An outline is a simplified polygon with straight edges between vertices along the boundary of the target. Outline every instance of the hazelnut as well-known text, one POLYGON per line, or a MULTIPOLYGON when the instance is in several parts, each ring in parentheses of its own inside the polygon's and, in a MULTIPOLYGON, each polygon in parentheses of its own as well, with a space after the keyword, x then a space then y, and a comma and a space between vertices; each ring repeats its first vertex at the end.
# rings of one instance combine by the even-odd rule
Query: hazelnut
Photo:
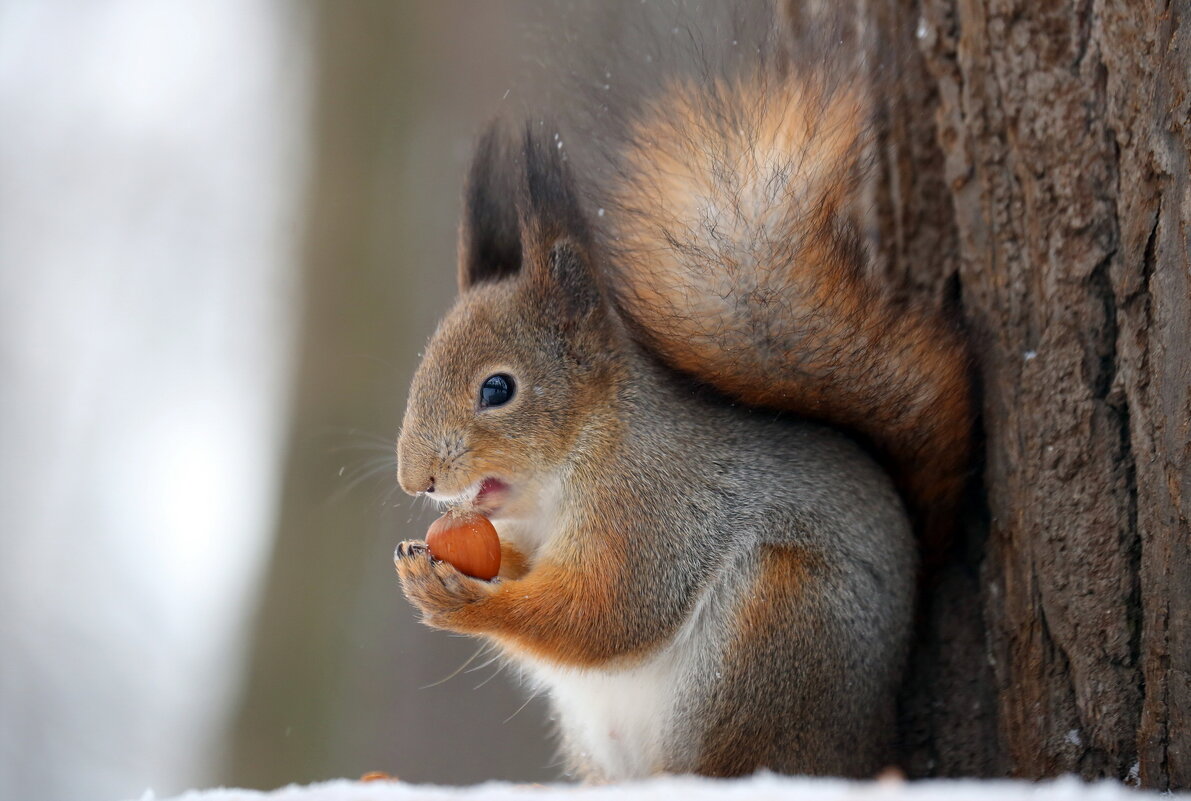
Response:
POLYGON ((432 557, 447 562, 466 575, 483 580, 490 580, 498 574, 501 560, 500 540, 492 523, 482 515, 474 513, 460 513, 448 512, 431 525, 426 536, 426 542, 432 557))

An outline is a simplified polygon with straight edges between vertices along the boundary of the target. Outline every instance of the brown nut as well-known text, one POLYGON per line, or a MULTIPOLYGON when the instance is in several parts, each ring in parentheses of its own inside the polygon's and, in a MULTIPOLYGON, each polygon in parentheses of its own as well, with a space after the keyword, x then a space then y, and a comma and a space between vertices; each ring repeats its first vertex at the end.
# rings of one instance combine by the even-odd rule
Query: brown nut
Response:
POLYGON ((360 777, 359 781, 363 782, 386 781, 399 781, 398 777, 392 775, 382 771, 371 771, 364 774, 360 777))
POLYGON ((449 563, 465 575, 489 581, 499 573, 501 558, 500 540, 491 522, 483 515, 472 513, 460 514, 449 512, 431 524, 426 536, 426 542, 431 554, 435 558, 449 563))

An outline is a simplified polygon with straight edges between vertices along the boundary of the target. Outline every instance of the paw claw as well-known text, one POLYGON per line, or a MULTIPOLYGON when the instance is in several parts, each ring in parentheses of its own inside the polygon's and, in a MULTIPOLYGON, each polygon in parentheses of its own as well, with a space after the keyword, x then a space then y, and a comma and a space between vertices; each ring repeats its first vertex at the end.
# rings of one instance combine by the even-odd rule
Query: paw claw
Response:
POLYGON ((416 541, 402 541, 396 547, 394 553, 394 561, 399 562, 400 560, 413 558, 422 554, 428 553, 428 549, 424 542, 416 541))
POLYGON ((490 583, 467 576, 448 563, 432 558, 424 541, 405 541, 398 544, 394 552, 395 568, 406 596, 422 614, 423 622, 441 628, 449 628, 452 615, 461 608, 482 600, 496 590, 490 583))

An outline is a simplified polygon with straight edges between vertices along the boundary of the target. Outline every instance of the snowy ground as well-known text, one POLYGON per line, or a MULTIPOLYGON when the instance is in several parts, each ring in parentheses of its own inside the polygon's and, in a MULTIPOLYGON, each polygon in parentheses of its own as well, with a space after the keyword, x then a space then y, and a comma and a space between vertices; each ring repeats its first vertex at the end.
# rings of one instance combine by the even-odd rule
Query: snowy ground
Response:
MULTIPOLYGON (((1136 791, 1114 781, 1086 784, 1071 776, 1044 783, 1000 781, 936 781, 909 783, 900 781, 854 782, 836 780, 759 776, 744 780, 718 781, 693 778, 661 778, 641 783, 596 787, 521 785, 490 783, 467 788, 455 788, 407 784, 395 781, 358 782, 342 780, 306 786, 292 786, 269 792, 228 789, 191 791, 169 801, 465 801, 470 798, 491 801, 603 801, 631 799, 698 801, 800 801, 812 799, 821 801, 1008 801, 1019 798, 1034 801, 1104 801, 1155 798, 1160 794, 1136 791)), ((138 801, 158 801, 150 791, 138 801)))

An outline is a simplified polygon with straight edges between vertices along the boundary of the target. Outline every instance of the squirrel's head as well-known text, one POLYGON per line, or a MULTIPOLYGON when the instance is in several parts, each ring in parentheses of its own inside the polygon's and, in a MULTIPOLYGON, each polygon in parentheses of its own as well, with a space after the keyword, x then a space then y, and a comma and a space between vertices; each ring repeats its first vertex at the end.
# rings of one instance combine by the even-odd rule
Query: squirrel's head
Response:
POLYGON ((517 517, 533 508, 537 496, 566 463, 578 438, 599 431, 615 392, 620 336, 593 269, 593 245, 567 165, 556 144, 528 133, 519 153, 510 148, 494 126, 481 140, 469 174, 460 239, 459 297, 432 338, 415 375, 398 445, 398 479, 405 492, 474 508, 496 517, 517 517))

